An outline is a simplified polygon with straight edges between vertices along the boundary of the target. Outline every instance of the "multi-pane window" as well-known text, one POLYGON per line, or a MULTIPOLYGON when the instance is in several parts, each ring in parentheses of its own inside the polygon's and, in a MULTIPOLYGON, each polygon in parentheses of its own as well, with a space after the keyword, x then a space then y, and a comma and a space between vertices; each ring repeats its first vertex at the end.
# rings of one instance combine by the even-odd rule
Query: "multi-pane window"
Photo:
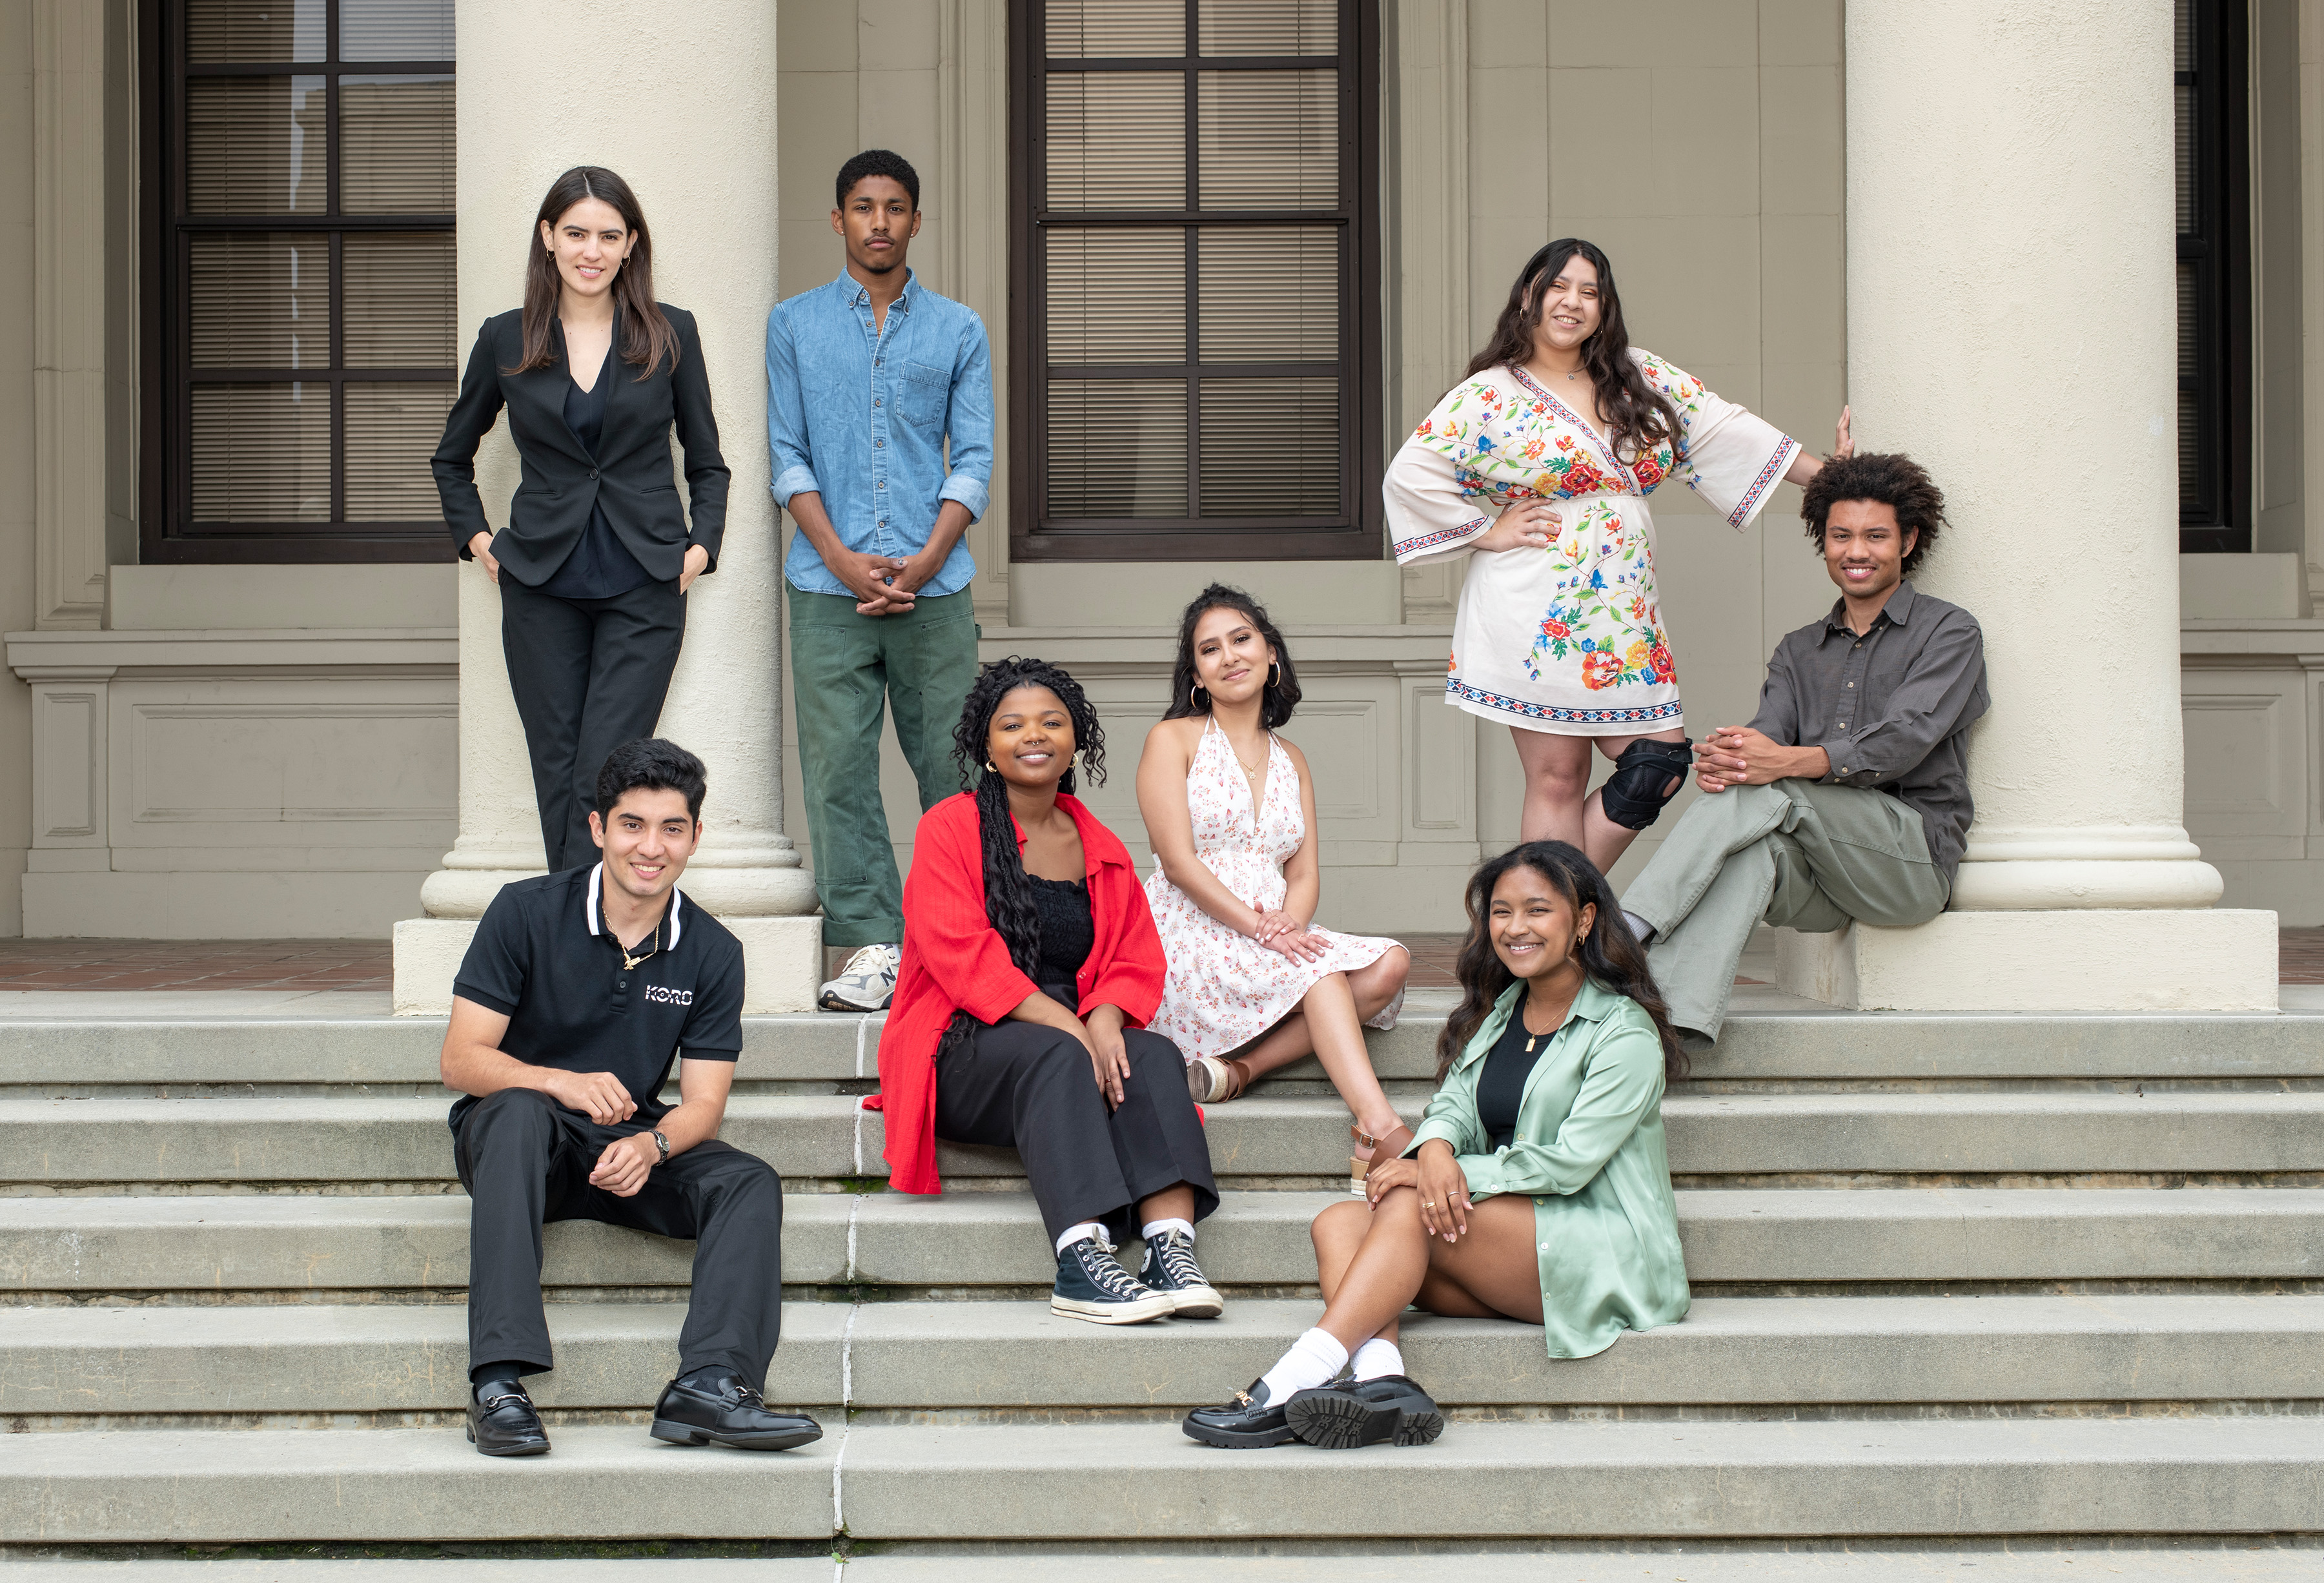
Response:
POLYGON ((2247 148, 2243 0, 2176 0, 2175 87, 2180 520, 2182 551, 2250 549, 2250 407, 2247 148))
POLYGON ((1012 545, 1019 558, 1224 558, 1379 556, 1378 282, 1373 223, 1375 5, 1357 0, 1016 0, 1013 61, 1012 545))
POLYGON ((449 553, 428 462, 456 387, 452 0, 162 0, 159 20, 164 64, 160 252, 161 498, 145 528, 147 558, 164 560, 394 560, 442 558, 449 553))

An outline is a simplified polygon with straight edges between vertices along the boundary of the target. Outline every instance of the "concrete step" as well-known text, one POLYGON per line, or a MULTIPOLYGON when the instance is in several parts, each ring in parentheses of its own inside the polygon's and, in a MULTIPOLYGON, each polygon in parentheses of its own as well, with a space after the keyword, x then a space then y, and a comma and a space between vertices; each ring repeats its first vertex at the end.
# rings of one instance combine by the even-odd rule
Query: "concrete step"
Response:
MULTIPOLYGON (((2324 1011, 2201 1016, 2148 1014, 1849 1013, 1828 1009, 1753 1008, 1752 998, 1789 999, 1746 989, 1717 1048, 1692 1063, 1703 1079, 1904 1081, 1986 1078, 2186 1079, 2324 1076, 2324 1011)), ((428 1084, 437 1080, 443 1020, 377 1016, 318 1017, 0 1017, 0 1087, 51 1085, 289 1084, 428 1084)), ((882 1017, 809 1014, 746 1017, 742 1081, 816 1081, 873 1077, 882 1017)), ((1376 1069, 1386 1079, 1433 1079, 1437 1035, 1457 997, 1451 989, 1411 990, 1397 1029, 1367 1035, 1376 1069)), ((1286 1070, 1286 1077, 1321 1079, 1312 1060, 1286 1070)))
MULTIPOLYGON (((1683 1191, 1676 1195, 1688 1272, 1696 1284, 2311 1279, 2324 1276, 2324 1189, 2096 1190, 1979 1188, 1877 1191, 1683 1191)), ((0 1198, 0 1293, 81 1293, 457 1290, 466 1286, 468 1201, 462 1196, 149 1196, 0 1198)), ((927 1199, 889 1193, 787 1195, 783 1274, 790 1284, 925 1287, 1047 1286, 1054 1260, 1028 1194, 960 1192, 927 1199)), ((1204 1265, 1214 1280, 1242 1286, 1313 1281, 1310 1220, 1336 1194, 1231 1191, 1201 1233, 1204 1265)), ((692 1245, 593 1223, 562 1222, 545 1228, 545 1282, 557 1288, 685 1285, 689 1278, 692 1245)))
MULTIPOLYGON (((1683 1550, 1619 1548, 1571 1542, 1530 1547, 1522 1577, 1577 1583, 2313 1583, 2324 1554, 2281 1542, 2227 1538, 2152 1548, 2135 1542, 2055 1545, 2021 1539, 2002 1549, 1854 1541, 1822 1548, 1790 1543, 1705 1542, 1683 1550)), ((1413 1583, 1414 1554, 1348 1553, 1340 1540, 1292 1549, 1264 1540, 1244 1554, 1101 1547, 1073 1551, 938 1548, 851 1553, 843 1567, 829 1556, 741 1560, 687 1557, 682 1562, 690 1583, 1090 1583, 1094 1576, 1141 1583, 1178 1583, 1194 1574, 1212 1583, 1413 1583)), ((516 1560, 461 1556, 458 1560, 35 1561, 15 1563, 10 1583, 651 1583, 670 1567, 668 1559, 516 1560)), ((1432 1559, 1473 1558, 1484 1569, 1507 1564, 1503 1551, 1431 1544, 1432 1559)))
MULTIPOLYGON (((2227 1401, 2324 1395, 2324 1296, 2109 1296, 1698 1299, 1685 1322, 1628 1337, 1591 1359, 1547 1361, 1537 1330, 1502 1322, 1415 1316, 1403 1329, 1406 1366, 1446 1405, 1824 1404, 2227 1401)), ((466 1404, 468 1331, 460 1305, 0 1309, 0 1415, 305 1414, 459 1410, 466 1404)), ((1216 1400, 1265 1370, 1315 1318, 1314 1301, 1235 1300, 1221 1320, 1111 1329, 1055 1316, 1037 1302, 788 1302, 767 1394, 779 1402, 899 1409, 1185 1408, 1216 1400)), ((680 1304, 551 1304, 558 1368, 533 1380, 534 1399, 552 1409, 646 1409, 676 1369, 680 1304)))
MULTIPOLYGON (((2172 1092, 2152 1095, 2089 1092, 1759 1093, 1671 1097, 1663 1105, 1674 1173, 2276 1173, 2324 1171, 2324 1091, 2172 1092)), ((454 1175, 445 1103, 428 1098, 283 1096, 251 1098, 0 1100, 0 1181, 22 1183, 289 1183, 348 1181, 447 1181, 454 1175)), ((796 1178, 881 1177, 884 1118, 843 1095, 739 1095, 730 1103, 722 1137, 796 1178)), ((1323 1176, 1345 1172, 1348 1115, 1337 1099, 1258 1097, 1212 1109, 1205 1127, 1213 1168, 1221 1176, 1323 1176)), ((1013 1177, 1022 1173, 1015 1151, 946 1145, 941 1169, 957 1177, 1013 1177)))
POLYGON ((1746 1422, 1455 1422, 1434 1446, 1326 1453, 1298 1446, 1235 1455, 1194 1444, 1166 1422, 1059 1425, 837 1424, 815 1446, 781 1455, 669 1448, 631 1425, 561 1428, 550 1456, 496 1466, 480 1462, 456 1430, 127 1431, 0 1436, 0 1532, 49 1544, 683 1538, 1021 1541, 1305 1539, 1489 1539, 2206 1533, 2293 1534, 2324 1530, 2324 1449, 2312 1416, 1746 1422))

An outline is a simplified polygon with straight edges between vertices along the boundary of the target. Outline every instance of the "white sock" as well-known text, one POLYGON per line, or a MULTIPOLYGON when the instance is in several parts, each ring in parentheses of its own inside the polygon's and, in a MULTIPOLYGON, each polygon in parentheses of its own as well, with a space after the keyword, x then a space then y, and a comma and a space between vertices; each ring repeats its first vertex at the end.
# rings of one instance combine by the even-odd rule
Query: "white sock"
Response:
POLYGON ((1642 945, 1649 942, 1655 933, 1655 927, 1636 914, 1626 910, 1623 915, 1635 935, 1642 945))
POLYGON ((1084 1221, 1072 1226, 1060 1235, 1056 1243, 1056 1253, 1061 1256, 1068 1247, 1077 1241, 1093 1238, 1098 1241, 1102 1248, 1107 1247, 1103 1228, 1099 1221, 1084 1221))
POLYGON ((1268 1404, 1281 1404, 1296 1391, 1318 1387, 1334 1378, 1349 1360, 1345 1348, 1327 1332, 1315 1327, 1305 1332, 1261 1379, 1268 1388, 1268 1404))
POLYGON ((1401 1376, 1406 1372, 1399 1348, 1395 1343, 1376 1337, 1361 1344, 1353 1355, 1351 1361, 1354 1377, 1360 1382, 1390 1376, 1401 1376))
POLYGON ((1144 1240, 1150 1241, 1172 1231, 1182 1233, 1191 1243, 1194 1237, 1194 1229, 1191 1221, 1177 1218, 1167 1218, 1147 1223, 1142 1228, 1141 1236, 1144 1240))

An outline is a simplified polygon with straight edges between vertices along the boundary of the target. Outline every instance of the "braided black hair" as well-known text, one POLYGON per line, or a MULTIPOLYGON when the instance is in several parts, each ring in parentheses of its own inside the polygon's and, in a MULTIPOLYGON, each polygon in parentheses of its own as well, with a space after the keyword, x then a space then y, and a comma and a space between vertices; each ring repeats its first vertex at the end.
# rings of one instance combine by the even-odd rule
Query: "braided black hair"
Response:
MULTIPOLYGON (((1097 715, 1079 684, 1064 668, 1039 659, 1011 656, 982 666, 966 698, 954 736, 954 758, 965 786, 974 775, 988 919, 1007 947, 1013 965, 1037 981, 1041 946, 1038 917, 1016 837, 1005 778, 987 764, 991 722, 1005 696, 1019 687, 1043 687, 1056 695, 1071 720, 1079 767, 1095 786, 1104 784, 1104 733, 1097 715)), ((956 1011, 940 1044, 939 1055, 967 1036, 972 1020, 964 1009, 956 1011)), ((1074 794, 1076 770, 1069 768, 1057 783, 1060 794, 1074 794)))

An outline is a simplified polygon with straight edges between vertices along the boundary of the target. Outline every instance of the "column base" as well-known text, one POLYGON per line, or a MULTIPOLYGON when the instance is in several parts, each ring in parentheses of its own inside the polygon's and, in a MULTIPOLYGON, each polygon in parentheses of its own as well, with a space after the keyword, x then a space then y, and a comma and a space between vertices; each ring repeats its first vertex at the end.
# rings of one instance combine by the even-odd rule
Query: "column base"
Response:
POLYGON ((1777 930, 1779 986, 1790 993, 1851 1009, 2080 1011, 2272 1011, 2278 1008, 2277 914, 2255 910, 2074 910, 1948 913, 1915 928, 1891 929, 1857 924, 1830 934, 1777 930))
MULTIPOLYGON (((816 915, 770 917, 724 917, 720 920, 742 943, 746 971, 745 1014, 813 1011, 821 981, 821 916, 816 915)), ((393 933, 392 1010, 396 1016, 444 1016, 449 1013, 453 982, 478 924, 475 919, 428 917, 398 921, 393 933)))

